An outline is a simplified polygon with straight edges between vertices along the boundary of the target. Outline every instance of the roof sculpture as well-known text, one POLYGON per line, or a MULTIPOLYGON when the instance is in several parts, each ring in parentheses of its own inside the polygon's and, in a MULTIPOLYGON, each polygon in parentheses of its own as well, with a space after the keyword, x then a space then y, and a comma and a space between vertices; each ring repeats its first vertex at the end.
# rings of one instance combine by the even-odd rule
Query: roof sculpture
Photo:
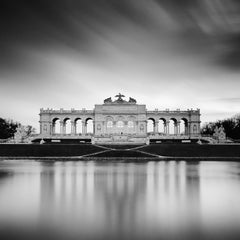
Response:
POLYGON ((115 94, 115 98, 118 98, 114 101, 113 102, 111 97, 107 98, 104 100, 104 104, 136 104, 137 102, 134 98, 130 97, 129 96, 129 100, 127 101, 122 98, 126 97, 122 94, 120 93, 116 95, 115 94))

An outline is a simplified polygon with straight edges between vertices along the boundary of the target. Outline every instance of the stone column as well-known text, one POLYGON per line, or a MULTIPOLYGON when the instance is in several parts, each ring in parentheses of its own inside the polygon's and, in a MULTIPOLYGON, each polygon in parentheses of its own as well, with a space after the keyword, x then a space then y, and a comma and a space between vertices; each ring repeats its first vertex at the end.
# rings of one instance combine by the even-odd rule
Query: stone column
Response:
POLYGON ((106 134, 107 133, 107 129, 106 126, 105 121, 102 121, 102 127, 101 134, 106 134))
POLYGON ((177 124, 177 134, 180 135, 180 121, 178 121, 177 124))
POLYGON ((65 136, 66 132, 66 122, 64 122, 63 125, 63 133, 65 136))
POLYGON ((43 131, 42 130, 42 123, 40 121, 40 133, 41 135, 43 131))
POLYGON ((184 134, 187 135, 188 135, 188 123, 185 123, 185 127, 184 134))
POLYGON ((157 134, 158 134, 158 131, 159 121, 156 121, 154 124, 154 133, 157 134))
POLYGON ((71 135, 75 135, 76 131, 76 129, 75 122, 73 121, 71 121, 71 135))
POLYGON ((113 127, 112 134, 116 134, 117 132, 117 128, 116 124, 117 126, 117 121, 113 121, 113 127))
POLYGON ((165 126, 166 131, 166 135, 169 135, 169 121, 166 121, 165 126))
POLYGON ((200 122, 198 122, 197 127, 197 131, 200 136, 201 129, 200 131, 201 128, 200 127, 200 122))
MULTIPOLYGON (((45 132, 43 128, 42 130, 42 133, 46 132, 45 133, 45 135, 47 131, 48 135, 53 135, 55 130, 53 129, 55 128, 54 123, 49 122, 47 128, 47 129, 45 132)), ((42 127, 44 128, 44 124, 42 127)))
POLYGON ((85 135, 86 133, 86 122, 84 121, 82 121, 82 134, 85 135))
POLYGON ((53 124, 50 123, 50 136, 51 135, 55 134, 55 123, 51 123, 53 124))
POLYGON ((148 121, 146 119, 144 129, 144 134, 147 134, 147 125, 148 121))
POLYGON ((123 121, 124 124, 123 129, 123 134, 124 134, 128 133, 126 134, 130 133, 128 131, 128 121, 123 121))
POLYGON ((92 120, 93 124, 93 135, 95 135, 95 122, 96 121, 92 120))
POLYGON ((189 122, 188 127, 188 135, 191 136, 192 134, 192 130, 191 127, 192 129, 191 124, 192 126, 191 122, 189 122))
POLYGON ((134 129, 134 133, 136 133, 138 135, 140 133, 139 128, 139 123, 137 120, 135 123, 134 129))
POLYGON ((60 134, 62 135, 64 132, 64 128, 63 121, 60 121, 60 134))

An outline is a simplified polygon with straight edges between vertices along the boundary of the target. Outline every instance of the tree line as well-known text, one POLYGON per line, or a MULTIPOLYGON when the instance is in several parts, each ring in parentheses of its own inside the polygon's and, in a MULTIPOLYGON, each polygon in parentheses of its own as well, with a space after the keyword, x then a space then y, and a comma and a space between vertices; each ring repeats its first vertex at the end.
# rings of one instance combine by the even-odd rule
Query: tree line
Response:
POLYGON ((9 139, 14 138, 16 132, 18 131, 22 138, 22 140, 31 136, 35 131, 35 129, 31 126, 30 125, 24 126, 21 124, 12 120, 11 120, 0 118, 0 139, 9 139))
POLYGON ((240 139, 240 115, 238 115, 234 116, 234 117, 222 120, 219 120, 215 122, 205 123, 201 130, 201 134, 213 135, 215 131, 215 128, 218 127, 218 129, 221 125, 224 128, 226 135, 229 138, 235 139, 240 139))

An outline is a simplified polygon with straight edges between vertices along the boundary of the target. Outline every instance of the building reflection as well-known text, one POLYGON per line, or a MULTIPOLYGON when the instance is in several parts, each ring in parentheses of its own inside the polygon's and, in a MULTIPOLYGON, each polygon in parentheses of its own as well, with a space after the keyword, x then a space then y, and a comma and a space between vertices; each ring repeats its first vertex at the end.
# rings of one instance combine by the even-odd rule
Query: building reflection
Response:
POLYGON ((142 237, 142 238, 162 234, 167 234, 187 230, 199 224, 200 218, 200 194, 199 167, 198 163, 194 164, 188 164, 185 162, 164 162, 151 162, 142 164, 130 163, 68 162, 56 162, 51 166, 43 164, 41 173, 40 190, 41 201, 40 209, 41 217, 47 224, 62 230, 67 230, 89 236, 100 236, 116 235, 120 238, 125 236, 142 237))

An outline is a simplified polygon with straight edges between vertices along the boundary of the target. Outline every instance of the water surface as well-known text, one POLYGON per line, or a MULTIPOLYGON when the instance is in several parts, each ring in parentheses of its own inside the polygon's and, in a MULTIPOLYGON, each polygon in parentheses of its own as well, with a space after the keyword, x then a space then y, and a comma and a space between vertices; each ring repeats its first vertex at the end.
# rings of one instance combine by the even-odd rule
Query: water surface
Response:
POLYGON ((215 238, 222 239, 238 236, 240 227, 240 162, 191 162, 182 161, 178 162, 172 161, 149 162, 141 163, 82 161, 64 161, 2 160, 0 164, 0 230, 6 234, 12 230, 17 231, 54 234, 59 237, 75 237, 79 239, 158 239, 162 238, 177 239, 211 239, 215 238))

